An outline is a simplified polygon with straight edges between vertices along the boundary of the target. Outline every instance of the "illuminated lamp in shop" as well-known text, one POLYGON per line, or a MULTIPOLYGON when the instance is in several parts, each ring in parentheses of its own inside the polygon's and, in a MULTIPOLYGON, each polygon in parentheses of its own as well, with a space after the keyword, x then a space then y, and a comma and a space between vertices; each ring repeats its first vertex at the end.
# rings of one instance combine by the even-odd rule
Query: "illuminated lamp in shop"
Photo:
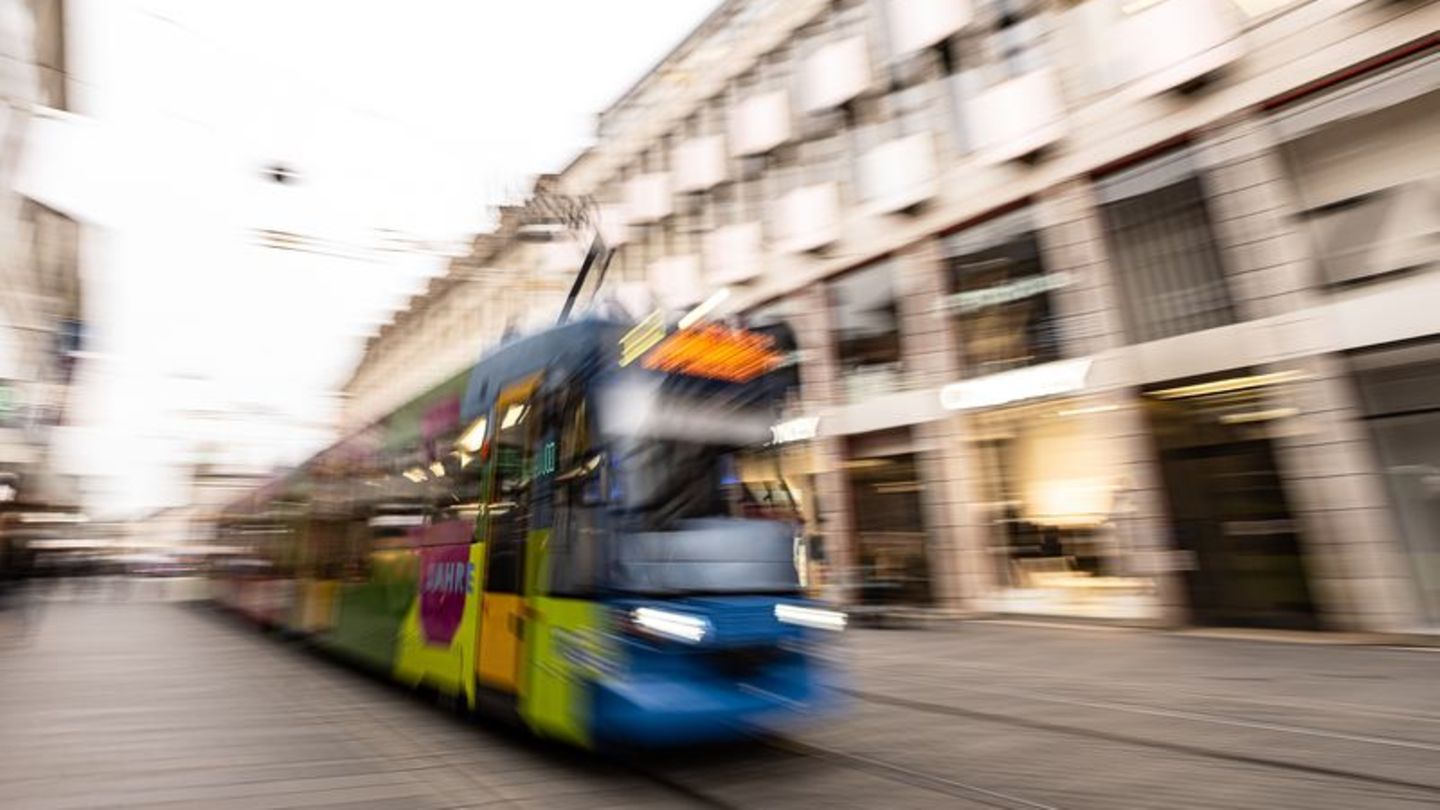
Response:
POLYGON ((1296 370, 1290 370, 1265 374, 1236 377, 1148 392, 1148 396, 1161 399, 1178 399, 1211 396, 1249 390, 1279 384, 1300 381, 1307 377, 1303 372, 1296 370))
POLYGON ((784 358, 774 348, 774 341, 769 336, 712 325, 677 332, 657 344, 641 361, 645 368, 676 374, 739 383, 749 381, 779 366, 784 358))
POLYGON ((1044 364, 950 384, 941 389, 940 396, 942 406, 950 410, 965 410, 1002 405, 1027 400, 1075 393, 1084 389, 1093 362, 1089 357, 1044 364))
POLYGON ((1280 420, 1298 415, 1298 409, 1290 407, 1284 407, 1236 413, 1223 414, 1219 417, 1219 421, 1224 424, 1246 424, 1260 422, 1280 420))

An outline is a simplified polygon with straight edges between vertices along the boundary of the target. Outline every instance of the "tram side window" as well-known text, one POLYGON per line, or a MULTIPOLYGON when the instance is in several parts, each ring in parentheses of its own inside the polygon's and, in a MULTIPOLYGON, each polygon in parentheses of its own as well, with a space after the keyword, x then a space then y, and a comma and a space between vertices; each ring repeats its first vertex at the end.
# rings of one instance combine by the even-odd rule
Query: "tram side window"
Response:
POLYGON ((562 427, 554 495, 555 523, 549 554, 549 593, 556 595, 586 596, 594 592, 597 567, 596 507, 586 505, 585 488, 593 485, 600 473, 590 451, 590 435, 587 410, 583 396, 577 393, 568 397, 559 410, 562 427))
POLYGON ((534 468, 532 456, 534 425, 540 421, 533 412, 532 402, 528 399, 500 404, 495 411, 499 426, 493 444, 493 490, 486 510, 490 521, 490 547, 486 569, 485 591, 518 594, 522 580, 524 539, 529 527, 530 493, 534 468))
POLYGON ((434 477, 437 485, 430 505, 432 522, 443 522, 455 520, 473 521, 483 494, 483 476, 486 466, 478 455, 471 454, 454 447, 458 432, 453 432, 436 441, 435 446, 441 449, 433 454, 439 457, 429 466, 432 474, 438 469, 440 474, 434 477))

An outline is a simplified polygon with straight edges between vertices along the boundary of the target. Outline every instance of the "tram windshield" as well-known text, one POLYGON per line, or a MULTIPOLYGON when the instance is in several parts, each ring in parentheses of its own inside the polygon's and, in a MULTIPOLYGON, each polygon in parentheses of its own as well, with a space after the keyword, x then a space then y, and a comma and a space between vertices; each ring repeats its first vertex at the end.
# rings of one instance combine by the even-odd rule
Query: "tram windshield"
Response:
POLYGON ((655 380, 617 386, 603 402, 600 431, 608 438, 608 503, 622 518, 607 557, 606 585, 618 591, 653 594, 790 592, 800 587, 795 562, 796 512, 777 465, 765 455, 775 417, 769 407, 712 391, 705 396, 671 390, 655 380), (773 474, 764 474, 768 462, 773 474))

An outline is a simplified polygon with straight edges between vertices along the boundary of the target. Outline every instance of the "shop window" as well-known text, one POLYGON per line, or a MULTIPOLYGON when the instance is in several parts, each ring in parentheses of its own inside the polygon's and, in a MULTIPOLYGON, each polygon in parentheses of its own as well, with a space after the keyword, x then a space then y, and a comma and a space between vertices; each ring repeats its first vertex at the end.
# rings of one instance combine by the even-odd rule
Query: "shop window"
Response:
POLYGON ((1213 230, 1213 222, 1202 184, 1187 150, 1171 153, 1099 180, 1096 187, 1107 242, 1121 292, 1122 307, 1131 339, 1139 343, 1233 323, 1236 318, 1213 230))
POLYGON ((1133 619, 1154 617, 1154 582, 1134 575, 1130 550, 1135 542, 1122 519, 1131 508, 1127 483, 1106 417, 1116 406, 1103 402, 1069 398, 977 414, 974 426, 978 499, 971 507, 987 528, 998 586, 992 597, 995 609, 1010 612, 1133 619))
POLYGON ((893 282, 893 265, 888 261, 883 261, 852 272, 829 283, 829 289, 840 371, 848 398, 855 399, 890 391, 898 387, 902 368, 898 302, 893 282))
POLYGON ((1411 574, 1427 625, 1440 628, 1440 347, 1432 343, 1364 354, 1354 357, 1365 418, 1374 440, 1394 517, 1409 558, 1411 574))
POLYGON ((1294 133, 1280 147, 1317 255, 1324 283, 1345 286, 1392 274, 1435 266, 1440 260, 1440 151, 1432 146, 1440 140, 1440 91, 1429 92, 1376 110, 1366 110, 1372 96, 1388 97, 1413 92, 1410 86, 1424 78, 1431 82, 1440 78, 1440 59, 1411 67, 1381 81, 1347 89, 1278 116, 1275 127, 1283 138, 1294 133))
POLYGON ((1030 210, 1026 209, 1006 215, 946 239, 949 296, 947 304, 958 329, 963 372, 968 376, 978 376, 1060 359, 1061 335, 1051 293, 1070 283, 1066 273, 1047 273, 1030 210))

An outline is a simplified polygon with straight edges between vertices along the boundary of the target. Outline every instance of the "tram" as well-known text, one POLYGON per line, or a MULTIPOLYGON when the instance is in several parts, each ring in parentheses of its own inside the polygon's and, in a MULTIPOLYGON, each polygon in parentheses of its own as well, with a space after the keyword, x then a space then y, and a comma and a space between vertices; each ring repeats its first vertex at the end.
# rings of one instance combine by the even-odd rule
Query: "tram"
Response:
POLYGON ((826 650, 846 616, 806 597, 803 542, 792 492, 776 457, 777 419, 795 381, 793 343, 784 329, 668 324, 656 315, 637 324, 587 317, 506 342, 461 374, 311 459, 301 469, 226 509, 217 541, 253 550, 216 574, 215 600, 262 624, 308 637, 325 649, 378 669, 404 684, 436 689, 480 713, 512 718, 542 736, 587 747, 684 745, 778 731, 835 710, 828 684, 837 675, 826 650))

